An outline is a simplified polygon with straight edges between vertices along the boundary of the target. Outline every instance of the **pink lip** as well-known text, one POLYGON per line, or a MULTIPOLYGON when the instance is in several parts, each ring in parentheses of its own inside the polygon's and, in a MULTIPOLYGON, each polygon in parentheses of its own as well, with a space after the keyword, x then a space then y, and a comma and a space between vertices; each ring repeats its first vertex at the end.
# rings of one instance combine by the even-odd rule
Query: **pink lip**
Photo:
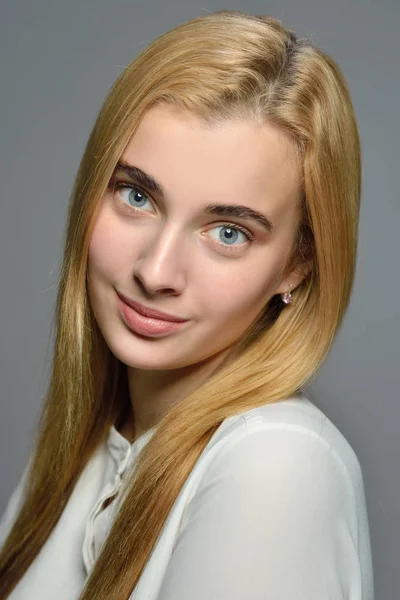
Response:
MULTIPOLYGON (((119 301, 119 309, 121 317, 129 329, 138 334, 149 337, 157 337, 174 332, 181 328, 188 320, 173 321, 146 316, 136 310, 137 309, 131 305, 138 305, 128 299, 129 301, 129 305, 118 293, 119 301)), ((156 312, 145 309, 148 312, 156 312)), ((141 310, 145 308, 140 305, 141 310)), ((170 315, 167 316, 171 319, 170 315)))
POLYGON ((159 319, 164 321, 175 322, 184 322, 188 320, 186 320, 163 312, 148 308, 130 299, 122 294, 118 292, 117 293, 120 299, 126 304, 132 308, 137 312, 142 315, 154 319, 159 319))

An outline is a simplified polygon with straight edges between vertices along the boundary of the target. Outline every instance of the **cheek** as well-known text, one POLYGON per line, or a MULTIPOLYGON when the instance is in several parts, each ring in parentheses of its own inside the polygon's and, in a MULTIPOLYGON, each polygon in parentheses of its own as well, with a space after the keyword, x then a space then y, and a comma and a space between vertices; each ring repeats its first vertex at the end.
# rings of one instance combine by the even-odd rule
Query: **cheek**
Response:
POLYGON ((273 294, 277 283, 276 279, 278 266, 254 264, 249 268, 243 265, 234 272, 224 273, 214 271, 212 275, 202 280, 198 294, 202 301, 202 306, 209 316, 216 321, 223 322, 233 319, 238 322, 249 321, 263 308, 273 294))
POLYGON ((122 267, 123 263, 129 259, 128 247, 121 229, 118 230, 118 235, 111 219, 100 216, 95 225, 90 242, 88 253, 88 269, 89 273, 107 276, 117 273, 122 267))

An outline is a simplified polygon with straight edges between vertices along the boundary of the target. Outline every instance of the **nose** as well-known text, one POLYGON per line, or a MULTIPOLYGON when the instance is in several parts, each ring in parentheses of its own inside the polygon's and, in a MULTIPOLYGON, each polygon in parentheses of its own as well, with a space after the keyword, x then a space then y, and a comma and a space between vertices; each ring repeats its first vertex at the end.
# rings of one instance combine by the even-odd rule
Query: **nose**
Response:
POLYGON ((148 295, 160 294, 169 295, 177 295, 183 292, 186 281, 183 264, 185 253, 183 246, 182 234, 171 228, 165 227, 161 232, 159 229, 152 239, 145 242, 140 256, 134 266, 134 277, 138 281, 144 292, 148 295))

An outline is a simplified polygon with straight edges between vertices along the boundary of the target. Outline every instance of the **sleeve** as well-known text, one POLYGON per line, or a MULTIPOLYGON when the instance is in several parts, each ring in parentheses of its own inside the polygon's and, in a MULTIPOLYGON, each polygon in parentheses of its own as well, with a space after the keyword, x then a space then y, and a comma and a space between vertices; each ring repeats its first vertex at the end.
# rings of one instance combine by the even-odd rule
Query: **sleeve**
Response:
POLYGON ((31 467, 32 457, 28 462, 17 485, 13 491, 9 499, 4 512, 0 520, 0 550, 9 534, 18 514, 23 502, 24 498, 25 484, 26 486, 30 465, 31 467))
POLYGON ((264 425, 260 428, 247 428, 242 436, 223 448, 208 467, 194 496, 188 505, 187 519, 180 533, 164 577, 157 600, 301 600, 361 600, 360 566, 357 545, 357 521, 351 480, 341 460, 317 434, 300 427, 287 428, 264 425))

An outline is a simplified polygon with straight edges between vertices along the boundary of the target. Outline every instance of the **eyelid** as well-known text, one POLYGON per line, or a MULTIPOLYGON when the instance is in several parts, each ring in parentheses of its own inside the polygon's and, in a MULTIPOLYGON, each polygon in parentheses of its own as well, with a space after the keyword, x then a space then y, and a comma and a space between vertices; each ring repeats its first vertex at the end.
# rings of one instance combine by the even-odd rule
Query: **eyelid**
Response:
POLYGON ((228 222, 224 222, 220 225, 216 225, 216 227, 221 226, 219 227, 233 228, 238 230, 244 234, 248 239, 250 241, 254 241, 255 239, 254 235, 246 228, 236 223, 228 222))
POLYGON ((150 193, 148 192, 143 188, 139 185, 131 181, 118 180, 115 178, 109 183, 113 185, 112 186, 114 190, 117 189, 125 188, 136 189, 141 193, 152 199, 153 199, 150 193))

